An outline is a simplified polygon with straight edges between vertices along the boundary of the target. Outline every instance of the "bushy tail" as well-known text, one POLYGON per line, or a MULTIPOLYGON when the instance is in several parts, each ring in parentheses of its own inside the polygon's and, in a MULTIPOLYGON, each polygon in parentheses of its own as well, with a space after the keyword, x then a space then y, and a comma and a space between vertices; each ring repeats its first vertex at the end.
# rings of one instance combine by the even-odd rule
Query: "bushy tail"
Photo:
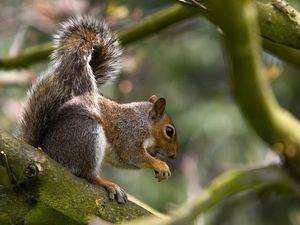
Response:
POLYGON ((80 16, 71 19, 61 25, 61 28, 54 37, 55 49, 51 57, 51 62, 47 73, 43 76, 35 83, 30 91, 28 101, 24 111, 22 122, 22 136, 24 140, 35 147, 39 147, 44 135, 56 116, 58 110, 63 104, 74 96, 82 95, 87 92, 96 91, 98 87, 114 77, 119 72, 121 51, 118 42, 104 23, 87 16, 80 16))

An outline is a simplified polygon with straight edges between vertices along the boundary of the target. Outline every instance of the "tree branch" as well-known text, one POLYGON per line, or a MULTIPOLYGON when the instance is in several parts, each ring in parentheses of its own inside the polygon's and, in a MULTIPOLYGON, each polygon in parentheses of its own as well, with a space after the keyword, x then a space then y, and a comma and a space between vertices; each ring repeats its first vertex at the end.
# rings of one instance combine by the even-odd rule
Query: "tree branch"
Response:
POLYGON ((26 49, 18 55, 10 57, 3 57, 0 61, 0 68, 5 69, 14 69, 23 68, 35 63, 39 62, 43 60, 46 60, 53 49, 51 43, 47 43, 45 44, 39 45, 26 49))
MULTIPOLYGON (((141 21, 131 27, 118 32, 118 36, 120 41, 123 45, 127 45, 141 39, 156 33, 161 30, 166 28, 178 22, 191 17, 198 14, 199 10, 195 8, 185 7, 179 4, 176 4, 166 9, 145 18, 141 21)), ((11 57, 5 57, 0 60, 0 68, 5 69, 13 69, 26 67, 34 63, 47 59, 53 48, 51 43, 40 45, 26 49, 18 55, 11 57)))
POLYGON ((292 178, 279 167, 275 165, 260 168, 237 170, 233 170, 226 172, 215 179, 195 198, 192 201, 185 204, 178 209, 171 212, 171 218, 164 220, 157 218, 146 218, 139 220, 141 222, 133 223, 136 225, 173 225, 192 224, 199 215, 205 212, 226 199, 238 193, 256 188, 260 188, 262 187, 275 189, 279 191, 300 197, 300 187, 297 181, 292 178))
POLYGON ((270 53, 276 56, 282 60, 290 64, 299 69, 300 69, 300 50, 298 49, 292 48, 285 45, 279 44, 274 42, 267 39, 262 39, 262 45, 264 49, 265 50, 270 53))
POLYGON ((257 16, 255 4, 250 0, 238 1, 234 0, 230 0, 231 4, 227 1, 222 3, 213 1, 211 4, 215 13, 214 22, 221 28, 224 33, 224 37, 231 73, 231 83, 233 94, 244 115, 248 120, 258 135, 272 147, 284 160, 287 166, 295 173, 300 176, 300 125, 298 120, 294 118, 291 114, 279 106, 264 75, 264 69, 262 65, 260 40, 256 33, 259 33, 257 16), (223 13, 226 7, 226 15, 231 14, 230 18, 223 13))
POLYGON ((267 51, 275 55, 281 59, 287 62, 300 69, 300 63, 299 59, 300 55, 300 16, 298 12, 290 6, 289 6, 287 2, 280 0, 272 0, 269 4, 265 4, 257 1, 257 5, 259 20, 260 29, 261 31, 263 48, 267 51))
MULTIPOLYGON (((300 35, 299 22, 299 13, 294 9, 289 6, 282 0, 283 4, 277 3, 279 0, 274 0, 269 4, 265 4, 257 1, 257 7, 259 14, 259 23, 261 27, 261 35, 263 39, 270 41, 264 47, 270 52, 287 61, 292 61, 293 64, 300 67, 300 63, 299 60, 294 60, 293 54, 289 54, 289 48, 282 48, 280 52, 275 44, 279 44, 296 49, 292 52, 298 52, 300 35)), ((145 18, 136 24, 119 32, 119 37, 123 45, 129 44, 141 39, 157 33, 162 30, 174 24, 189 18, 197 16, 201 14, 213 21, 215 16, 214 11, 209 9, 204 11, 203 8, 190 7, 180 4, 176 4, 145 18)), ((13 57, 4 57, 0 59, 0 68, 5 69, 14 69, 26 67, 34 63, 47 59, 49 54, 53 49, 51 43, 46 43, 48 44, 39 45, 27 49, 13 57)), ((202 0, 204 5, 209 5, 209 0, 202 0)))
POLYGON ((288 46, 292 48, 300 49, 300 14, 294 9, 284 0, 271 0, 269 4, 262 3, 257 0, 256 5, 258 12, 258 20, 261 32, 261 36, 264 38, 274 42, 280 44, 288 46))
MULTIPOLYGON (((67 171, 60 165, 48 157, 45 153, 30 146, 22 141, 11 137, 5 133, 0 131, 0 150, 4 152, 7 156, 9 165, 16 179, 18 184, 16 188, 20 190, 22 198, 26 198, 43 206, 42 209, 46 208, 50 211, 59 213, 63 217, 76 222, 78 224, 86 224, 89 219, 94 216, 98 216, 103 219, 114 223, 128 220, 153 214, 159 216, 152 208, 150 212, 131 201, 124 205, 120 205, 114 201, 110 201, 107 196, 107 192, 103 188, 90 184, 86 180, 78 178, 67 171)), ((7 210, 10 206, 2 203, 1 197, 0 210, 0 217, 4 215, 7 210)), ((4 195, 14 198, 14 195, 8 195, 8 190, 2 193, 3 187, 0 186, 1 190, 0 195, 4 195)), ((24 204, 23 206, 26 210, 31 206, 24 204)), ((15 219, 13 216, 9 219, 15 219)), ((21 213, 14 212, 19 215, 21 213)))
POLYGON ((18 193, 11 187, 5 186, 1 186, 0 184, 0 200, 1 198, 0 205, 0 224, 23 224, 24 220, 24 219, 27 214, 33 207, 34 203, 30 201, 27 197, 22 194, 18 193))
MULTIPOLYGON (((298 121, 286 111, 279 106, 267 82, 262 65, 260 39, 256 34, 258 33, 258 24, 255 4, 250 0, 242 0, 214 1, 212 0, 204 6, 214 12, 213 22, 222 29, 231 73, 231 81, 233 94, 243 113, 258 134, 264 140, 270 144, 273 148, 284 160, 290 169, 299 177, 300 153, 299 145, 300 141, 300 126, 298 121)), ((166 221, 161 221, 156 218, 154 219, 144 220, 139 224, 168 225, 191 224, 199 214, 204 212, 212 207, 226 198, 243 191, 257 187, 265 186, 280 187, 286 190, 288 189, 299 197, 300 191, 297 181, 287 175, 282 169, 274 167, 263 168, 245 171, 234 171, 226 173, 218 178, 210 185, 195 199, 191 203, 187 204, 175 211, 172 217, 166 221)))

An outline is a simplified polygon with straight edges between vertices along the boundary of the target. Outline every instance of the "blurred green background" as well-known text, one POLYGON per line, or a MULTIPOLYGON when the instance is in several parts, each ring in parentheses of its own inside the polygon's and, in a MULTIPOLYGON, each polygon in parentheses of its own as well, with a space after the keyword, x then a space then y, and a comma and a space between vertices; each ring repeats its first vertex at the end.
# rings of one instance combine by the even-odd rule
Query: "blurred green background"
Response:
MULTIPOLYGON (((104 177, 117 183, 128 192, 162 212, 166 212, 191 199, 211 180, 219 174, 231 168, 263 165, 278 161, 278 159, 256 135, 242 117, 230 93, 230 83, 228 79, 226 60, 223 53, 223 45, 216 27, 203 18, 199 17, 178 24, 152 37, 137 42, 125 48, 123 70, 118 80, 100 90, 102 93, 119 102, 129 102, 147 99, 153 94, 167 98, 167 110, 173 119, 177 128, 179 146, 177 160, 168 160, 172 173, 170 180, 158 183, 154 177, 154 172, 145 170, 120 170, 105 164, 102 169, 104 177)), ((136 23, 144 17, 171 5, 175 1, 143 0, 138 1, 58 0, 1 0, 0 5, 0 57, 17 54, 23 49, 41 43, 49 42, 59 23, 72 15, 86 13, 96 16, 103 16, 115 31, 136 23)), ((239 195, 219 205, 199 220, 197 224, 229 225, 233 224, 246 225, 255 224, 259 225, 272 224, 278 225, 299 224, 300 218, 300 203, 288 196, 261 189, 239 195)), ((33 80, 47 68, 47 60, 22 70, 0 71, 0 127, 11 134, 18 135, 18 123, 26 97, 26 92, 33 80)), ((269 80, 281 105, 287 108, 298 117, 300 117, 300 79, 299 72, 294 68, 265 53, 264 58, 269 80)), ((299 3, 291 2, 294 7, 299 8, 299 3)), ((0 176, 0 182, 4 183, 6 178, 0 176)))

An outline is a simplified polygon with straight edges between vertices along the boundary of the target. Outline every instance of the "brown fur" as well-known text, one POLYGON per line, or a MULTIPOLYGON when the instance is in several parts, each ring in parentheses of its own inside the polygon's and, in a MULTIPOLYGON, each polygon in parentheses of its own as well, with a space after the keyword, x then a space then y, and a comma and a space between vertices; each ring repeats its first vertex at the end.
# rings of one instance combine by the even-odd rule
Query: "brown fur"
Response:
POLYGON ((103 186, 108 190, 110 198, 116 198, 118 202, 124 203, 127 198, 125 192, 115 184, 99 177, 100 167, 104 155, 112 165, 127 168, 153 168, 159 181, 168 178, 171 173, 166 163, 155 158, 157 153, 171 158, 175 157, 177 145, 175 132, 171 139, 165 134, 166 125, 175 129, 172 122, 165 112, 166 99, 153 96, 148 101, 126 104, 119 104, 99 95, 97 88, 108 80, 112 79, 113 75, 118 71, 120 51, 117 42, 110 33, 105 24, 100 23, 89 17, 78 17, 64 23, 56 38, 56 46, 48 72, 37 81, 31 90, 28 103, 22 121, 22 138, 33 146, 42 148, 48 155, 78 176, 83 177, 94 183, 103 186))
POLYGON ((151 118, 151 110, 153 110, 154 104, 149 101, 145 102, 132 103, 128 104, 119 104, 108 99, 100 95, 98 99, 101 110, 102 125, 104 129, 107 139, 113 150, 112 154, 114 157, 112 164, 118 165, 121 167, 137 168, 150 167, 146 162, 145 166, 143 160, 147 161, 150 156, 144 148, 143 144, 146 139, 153 137, 155 142, 150 149, 154 149, 164 156, 175 158, 177 146, 176 135, 171 139, 167 139, 164 133, 163 135, 165 126, 169 125, 174 126, 169 117, 164 113, 162 117, 157 119, 151 118))
POLYGON ((173 123, 169 117, 165 113, 162 118, 159 120, 154 122, 151 128, 151 133, 154 137, 156 141, 156 145, 155 147, 160 150, 159 153, 165 156, 167 156, 171 158, 175 158, 176 156, 177 144, 177 140, 176 142, 177 137, 174 124, 173 123), (166 135, 164 129, 167 125, 173 127, 175 132, 174 136, 170 139, 166 138, 166 135))

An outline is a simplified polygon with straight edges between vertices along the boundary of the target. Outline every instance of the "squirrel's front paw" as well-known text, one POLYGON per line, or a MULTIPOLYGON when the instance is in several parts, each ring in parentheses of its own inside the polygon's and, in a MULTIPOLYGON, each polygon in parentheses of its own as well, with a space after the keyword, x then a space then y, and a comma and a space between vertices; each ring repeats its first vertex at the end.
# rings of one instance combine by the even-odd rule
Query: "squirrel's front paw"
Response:
POLYGON ((170 170, 168 166, 165 162, 159 161, 159 162, 156 168, 154 168, 155 175, 155 179, 156 177, 160 183, 161 180, 167 179, 170 175, 171 177, 171 173, 170 170))
POLYGON ((93 182, 103 187, 108 191, 109 199, 113 200, 116 199, 118 203, 122 203, 123 205, 128 200, 127 196, 124 190, 116 184, 112 182, 105 179, 98 177, 100 176, 96 176, 93 178, 93 182))

